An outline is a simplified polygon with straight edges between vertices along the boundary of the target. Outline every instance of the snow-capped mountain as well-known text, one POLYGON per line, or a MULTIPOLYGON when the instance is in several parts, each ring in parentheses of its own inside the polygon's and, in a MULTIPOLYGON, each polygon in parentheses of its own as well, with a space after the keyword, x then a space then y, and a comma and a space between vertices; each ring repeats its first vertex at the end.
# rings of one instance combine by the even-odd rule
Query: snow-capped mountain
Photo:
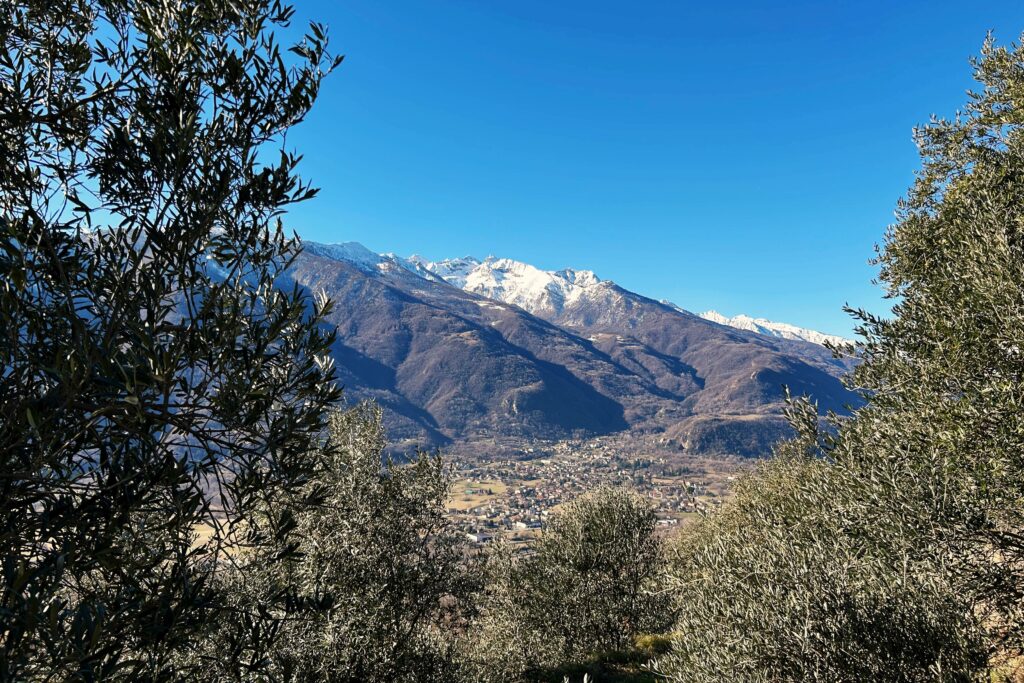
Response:
POLYGON ((408 261, 435 274, 454 286, 469 292, 516 306, 536 315, 559 315, 565 307, 573 304, 602 288, 607 288, 614 283, 602 281, 592 271, 567 269, 556 271, 545 271, 525 263, 505 258, 489 257, 482 261, 469 257, 431 262, 413 255, 408 261))
POLYGON ((702 318, 719 324, 760 334, 792 340, 805 341, 821 345, 830 342, 834 344, 850 343, 851 340, 838 336, 825 334, 817 331, 799 327, 786 323, 776 322, 761 318, 755 318, 742 314, 731 317, 727 317, 713 310, 709 310, 699 314, 702 318))
MULTIPOLYGON (((430 261, 418 255, 403 258, 390 253, 378 254, 355 242, 328 244, 305 242, 306 249, 316 255, 349 262, 368 272, 374 271, 387 272, 402 268, 428 280, 442 281, 465 291, 497 301, 513 305, 546 319, 558 318, 567 308, 586 305, 605 306, 616 287, 612 281, 599 279, 592 271, 569 269, 546 271, 516 260, 491 256, 481 261, 471 256, 437 261, 430 261)), ((713 310, 698 314, 701 318, 723 325, 771 337, 813 343, 822 345, 826 342, 847 343, 847 339, 781 322, 741 315, 727 317, 713 310)), ((688 311, 664 299, 662 303, 684 313, 688 311)))
POLYGON ((297 285, 328 295, 336 304, 328 319, 338 335, 332 350, 341 382, 351 400, 373 399, 384 409, 389 433, 400 446, 484 443, 512 445, 538 439, 561 439, 634 430, 639 434, 661 433, 690 452, 763 455, 789 428, 783 416, 786 385, 797 395, 812 395, 822 409, 840 411, 858 401, 837 378, 852 366, 818 345, 727 328, 689 312, 624 289, 585 270, 546 271, 508 259, 467 257, 436 262, 376 253, 356 243, 326 245, 307 242, 287 274, 297 285))
POLYGON ((333 260, 351 263, 364 272, 393 272, 400 269, 404 269, 429 280, 438 281, 444 281, 440 277, 420 265, 419 261, 414 258, 410 259, 399 257, 392 253, 379 254, 368 249, 358 242, 348 242, 332 244, 323 244, 315 242, 303 241, 303 248, 308 253, 333 260))
MULTIPOLYGON (((528 264, 510 259, 490 257, 482 261, 469 257, 431 262, 414 255, 408 261, 440 277, 453 286, 489 298, 518 306, 531 313, 545 317, 559 316, 565 308, 589 300, 598 301, 609 294, 607 290, 615 283, 599 279, 592 271, 567 269, 556 271, 545 271, 528 264)), ((729 318, 712 310, 699 314, 702 318, 720 324, 768 336, 791 340, 804 341, 822 345, 826 342, 843 343, 850 341, 841 337, 770 320, 742 315, 729 318)), ((687 311, 669 302, 662 302, 682 312, 687 311)))
POLYGON ((462 258, 448 259, 437 262, 431 262, 418 255, 414 254, 407 260, 418 267, 435 274, 451 284, 461 289, 465 287, 468 277, 482 262, 470 255, 462 258))

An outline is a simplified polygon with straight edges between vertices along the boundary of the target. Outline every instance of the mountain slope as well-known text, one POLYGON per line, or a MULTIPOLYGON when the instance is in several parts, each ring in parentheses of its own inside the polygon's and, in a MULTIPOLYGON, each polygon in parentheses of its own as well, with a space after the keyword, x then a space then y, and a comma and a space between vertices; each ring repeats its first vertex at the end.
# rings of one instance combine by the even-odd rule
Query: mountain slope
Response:
MULTIPOLYGON (((434 445, 471 435, 503 434, 556 439, 578 432, 595 433, 626 428, 621 404, 598 392, 560 365, 543 361, 522 348, 509 343, 492 324, 477 312, 477 303, 464 296, 452 296, 453 289, 443 285, 448 301, 440 301, 429 292, 416 291, 430 282, 402 272, 366 273, 346 264, 311 255, 298 259, 291 276, 308 288, 325 290, 337 304, 330 321, 339 330, 338 364, 349 372, 345 380, 353 397, 378 399, 393 414, 388 421, 394 438, 434 445)), ((557 337, 559 332, 551 327, 547 335, 557 337)))
MULTIPOLYGON (((592 271, 567 269, 556 271, 544 271, 528 264, 508 259, 489 257, 482 261, 469 257, 432 262, 414 255, 407 262, 421 272, 425 271, 440 277, 453 286, 493 299, 516 305, 536 315, 551 317, 559 316, 566 307, 570 308, 586 300, 599 301, 605 293, 615 288, 615 283, 599 279, 592 271)), ((822 344, 826 342, 843 343, 849 340, 788 324, 742 315, 729 318, 713 310, 698 314, 702 318, 720 324, 772 337, 822 344)), ((683 313, 689 313, 669 301, 660 302, 683 313)))
POLYGON ((761 454, 786 429, 781 420, 782 384, 815 396, 823 407, 838 408, 853 399, 836 378, 847 366, 818 345, 768 337, 729 328, 625 290, 586 271, 547 272, 506 259, 461 259, 439 263, 375 254, 359 245, 307 245, 289 273, 299 285, 326 292, 336 303, 330 322, 338 328, 339 339, 335 354, 350 398, 374 398, 385 408, 391 437, 404 445, 554 439, 623 431, 662 432, 695 451, 761 454))
MULTIPOLYGON (((539 317, 597 340, 603 339, 608 353, 616 353, 607 339, 619 341, 630 338, 664 357, 683 361, 703 378, 731 375, 745 364, 756 370, 778 366, 777 360, 768 360, 781 354, 794 371, 798 369, 806 375, 801 383, 808 386, 824 383, 831 386, 824 396, 842 392, 831 381, 820 376, 811 377, 800 365, 805 365, 833 377, 849 368, 849 362, 835 360, 830 351, 800 339, 771 335, 738 333, 723 328, 672 304, 657 301, 629 291, 588 271, 543 271, 512 260, 489 258, 483 261, 459 259, 463 267, 457 278, 450 276, 450 261, 430 263, 417 258, 417 265, 466 290, 521 307, 539 317)), ((737 394, 751 388, 749 382, 739 382, 737 394)), ((761 400, 743 397, 744 402, 760 404, 761 400)), ((751 391, 750 396, 757 396, 758 391, 751 391)))
POLYGON ((531 313, 544 317, 557 316, 567 307, 593 295, 594 291, 612 284, 601 280, 591 271, 566 269, 558 271, 545 271, 528 264, 509 259, 489 257, 482 262, 472 257, 431 262, 414 255, 409 262, 442 278, 453 286, 489 298, 518 306, 531 313))

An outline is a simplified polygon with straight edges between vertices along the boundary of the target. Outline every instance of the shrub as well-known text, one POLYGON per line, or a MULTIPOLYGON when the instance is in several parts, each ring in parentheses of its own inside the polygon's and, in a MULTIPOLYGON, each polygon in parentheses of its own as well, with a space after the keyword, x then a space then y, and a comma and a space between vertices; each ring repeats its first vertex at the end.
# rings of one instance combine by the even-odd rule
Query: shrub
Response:
POLYGON ((900 535, 906 531, 872 515, 856 501, 863 484, 859 476, 822 460, 784 450, 741 482, 734 498, 723 510, 683 530, 672 550, 672 582, 677 588, 680 616, 675 626, 672 651, 659 658, 656 668, 673 680, 698 682, 730 679, 749 681, 968 681, 984 670, 986 653, 978 622, 953 587, 953 579, 937 554, 900 535))
POLYGON ((670 599, 662 584, 664 564, 662 541, 655 533, 656 519, 651 505, 643 498, 628 490, 604 488, 571 502, 553 519, 537 541, 531 555, 515 561, 506 547, 491 557, 492 584, 486 616, 480 626, 481 636, 477 658, 496 680, 541 677, 551 672, 557 679, 559 667, 617 658, 615 653, 629 653, 637 635, 660 630, 671 623, 670 599))

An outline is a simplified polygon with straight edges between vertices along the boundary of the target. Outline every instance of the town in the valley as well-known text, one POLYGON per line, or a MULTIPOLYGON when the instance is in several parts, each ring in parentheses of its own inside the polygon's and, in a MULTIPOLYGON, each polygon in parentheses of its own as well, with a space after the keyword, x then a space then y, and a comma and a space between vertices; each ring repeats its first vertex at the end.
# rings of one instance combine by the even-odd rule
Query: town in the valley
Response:
POLYGON ((514 446, 493 444, 471 456, 457 451, 450 458, 456 469, 448 512, 472 542, 481 546, 502 538, 525 550, 550 516, 557 513, 560 507, 586 493, 603 486, 627 486, 649 498, 656 512, 658 527, 667 532, 720 505, 736 477, 751 465, 752 460, 731 456, 698 456, 684 453, 672 442, 653 436, 643 439, 614 435, 582 440, 570 440, 514 446))

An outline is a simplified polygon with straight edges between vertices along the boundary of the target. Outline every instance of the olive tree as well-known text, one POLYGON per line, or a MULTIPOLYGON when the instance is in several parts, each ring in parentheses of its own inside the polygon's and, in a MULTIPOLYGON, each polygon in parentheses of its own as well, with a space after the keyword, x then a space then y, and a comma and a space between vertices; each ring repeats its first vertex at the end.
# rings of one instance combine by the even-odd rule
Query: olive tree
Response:
POLYGON ((656 533, 656 517, 650 502, 633 491, 615 488, 603 488, 576 499, 555 515, 533 546, 531 555, 517 559, 506 552, 496 553, 491 562, 495 577, 487 615, 480 626, 483 642, 479 654, 500 671, 491 675, 512 680, 536 671, 585 662, 609 653, 631 650, 638 635, 659 632, 671 623, 670 602, 663 580, 663 541, 656 533))
POLYGON ((830 462, 821 452, 815 407, 797 402, 795 411, 804 436, 777 448, 774 457, 740 480, 728 505, 682 531, 670 551, 670 585, 674 586, 679 608, 671 653, 658 661, 656 669, 674 680, 692 682, 723 680, 768 681, 971 681, 986 670, 986 652, 979 622, 955 588, 954 578, 943 563, 942 550, 930 547, 906 525, 907 515, 889 517, 874 501, 872 473, 830 462))
POLYGON ((529 624, 550 638, 560 640, 565 658, 581 657, 605 650, 621 650, 631 646, 635 636, 662 628, 665 617, 664 592, 657 582, 662 566, 662 541, 655 533, 656 518, 650 501, 626 489, 604 488, 571 502, 551 522, 536 544, 535 555, 518 567, 529 624))
POLYGON ((807 680, 810 671, 823 680, 863 680, 863 663, 872 661, 869 678, 880 680, 988 680, 1019 662, 1024 644, 1024 361, 1024 64, 1024 47, 999 47, 989 38, 974 65, 980 87, 953 121, 936 118, 916 131, 923 165, 879 252, 880 277, 894 303, 891 318, 852 310, 860 322, 862 362, 849 380, 870 401, 850 418, 831 417, 830 438, 817 433, 817 421, 802 418, 803 445, 787 444, 782 451, 806 450, 805 462, 772 464, 746 484, 726 512, 696 529, 676 577, 687 618, 680 624, 676 654, 661 664, 678 680, 711 680, 722 672, 742 671, 744 680, 807 680))
MULTIPOLYGON (((310 456, 320 439, 328 410, 339 397, 328 355, 333 335, 321 324, 329 303, 274 285, 299 250, 281 223, 284 209, 316 193, 295 174, 300 157, 284 148, 284 134, 310 110, 322 79, 340 61, 328 54, 324 28, 315 24, 301 41, 286 50, 274 39, 274 28, 287 26, 293 10, 277 0, 30 0, 5 4, 0 17, 0 618, 0 679, 124 679, 188 677, 174 662, 196 644, 206 622, 228 607, 211 579, 234 549, 283 536, 291 525, 285 506, 255 525, 254 508, 307 480, 317 466, 310 456)), ((273 636, 274 627, 246 613, 253 640, 273 636)))
POLYGON ((899 207, 898 222, 889 229, 879 260, 882 278, 896 302, 891 320, 857 312, 865 337, 865 361, 853 380, 872 391, 872 406, 848 427, 837 448, 841 459, 870 462, 888 481, 889 508, 914 503, 927 541, 947 549, 962 590, 985 620, 994 648, 1006 656, 1019 656, 1024 646, 1024 384, 1024 142, 1024 49, 1018 44, 1000 48, 990 36, 973 65, 980 90, 971 94, 963 112, 952 120, 936 119, 916 132, 923 162, 916 183, 899 207))
MULTIPOLYGON (((451 469, 437 456, 423 453, 410 462, 396 462, 384 456, 385 443, 381 410, 373 404, 362 404, 330 418, 328 447, 323 452, 323 468, 302 487, 289 493, 297 511, 288 540, 297 544, 302 556, 294 563, 261 562, 276 551, 262 546, 238 570, 224 575, 224 588, 239 605, 275 605, 274 595, 288 594, 293 605, 273 646, 258 654, 271 661, 270 673, 279 680, 355 682, 395 680, 443 683, 458 680, 461 673, 458 644, 474 609, 481 576, 478 556, 471 551, 466 537, 446 514, 451 484, 451 469), (299 503, 315 499, 315 504, 299 503)), ((238 628, 227 612, 225 621, 212 630, 197 658, 211 661, 237 641, 238 628)))

